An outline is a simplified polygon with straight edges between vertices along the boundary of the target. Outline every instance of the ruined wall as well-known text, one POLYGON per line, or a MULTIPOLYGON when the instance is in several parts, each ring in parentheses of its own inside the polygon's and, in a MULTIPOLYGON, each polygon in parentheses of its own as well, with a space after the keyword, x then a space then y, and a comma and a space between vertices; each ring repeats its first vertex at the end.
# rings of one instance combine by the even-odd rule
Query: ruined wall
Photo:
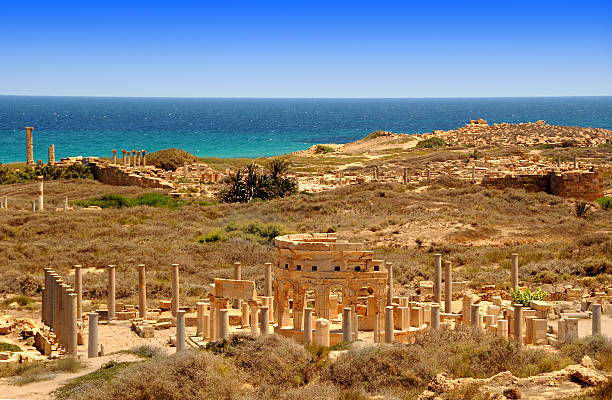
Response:
POLYGON ((510 188, 521 188, 531 192, 543 191, 547 193, 557 195, 566 198, 572 198, 589 201, 593 201, 603 195, 603 169, 599 167, 590 171, 571 171, 559 173, 552 171, 545 175, 525 175, 507 176, 499 178, 484 177, 481 184, 486 187, 499 189, 510 188))
POLYGON ((90 162, 89 164, 92 168, 94 176, 98 181, 111 185, 122 186, 136 186, 148 188, 173 189, 173 185, 159 177, 151 176, 141 175, 135 171, 125 171, 122 167, 115 165, 108 165, 96 162, 90 162))

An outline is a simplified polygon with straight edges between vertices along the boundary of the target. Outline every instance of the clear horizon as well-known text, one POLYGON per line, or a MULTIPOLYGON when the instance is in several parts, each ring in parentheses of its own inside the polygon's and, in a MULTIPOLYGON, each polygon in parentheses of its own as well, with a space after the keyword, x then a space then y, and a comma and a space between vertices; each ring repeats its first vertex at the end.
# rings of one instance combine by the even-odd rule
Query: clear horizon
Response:
POLYGON ((612 96, 612 4, 605 1, 567 2, 537 1, 492 2, 487 1, 410 3, 398 2, 311 2, 307 4, 228 2, 222 4, 195 2, 109 2, 94 4, 71 1, 46 2, 34 1, 22 4, 5 4, 0 19, 1 44, 0 95, 173 98, 471 98, 612 96))

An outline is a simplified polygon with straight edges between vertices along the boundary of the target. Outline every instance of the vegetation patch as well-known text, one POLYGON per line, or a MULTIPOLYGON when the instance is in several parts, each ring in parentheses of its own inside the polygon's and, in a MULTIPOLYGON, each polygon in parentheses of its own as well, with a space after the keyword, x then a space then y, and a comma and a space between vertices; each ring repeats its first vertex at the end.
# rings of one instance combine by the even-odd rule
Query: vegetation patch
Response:
POLYGON ((205 235, 199 237, 198 240, 199 243, 210 243, 226 241, 227 240, 227 236, 224 231, 218 229, 210 232, 205 235))
POLYGON ((165 170, 174 171, 179 167, 183 167, 185 163, 190 164, 194 163, 198 161, 198 157, 184 150, 173 148, 166 149, 147 154, 147 163, 154 166, 165 170))
POLYGON ((286 226, 276 223, 265 223, 259 220, 251 220, 253 221, 237 222, 231 222, 225 226, 225 230, 229 238, 241 238, 262 244, 269 244, 275 237, 288 234, 290 231, 286 226))
POLYGON ((133 363, 134 362, 121 362, 109 361, 101 366, 98 370, 83 376, 73 379, 53 392, 58 400, 70 399, 78 391, 87 390, 88 387, 96 387, 104 383, 111 381, 121 371, 133 363))
POLYGON ((313 148, 315 154, 327 154, 332 153, 336 150, 331 146, 320 144, 318 144, 314 146, 314 150, 313 148))
POLYGON ((85 207, 96 206, 102 208, 118 208, 143 206, 169 208, 170 209, 178 209, 184 204, 183 200, 178 199, 159 193, 146 193, 133 198, 131 198, 116 194, 108 194, 94 199, 78 201, 75 201, 74 204, 81 207, 85 207))
POLYGON ((2 301, 2 306, 7 307, 13 303, 17 303, 19 306, 24 307, 36 302, 37 301, 33 298, 28 296, 23 295, 17 296, 10 297, 2 301))
POLYGON ((531 302, 535 300, 543 300, 548 294, 539 287, 534 291, 532 291, 528 288, 520 289, 522 288, 511 288, 511 293, 513 304, 521 304, 526 307, 530 307, 531 302))
POLYGON ((230 203, 241 202, 249 202, 255 199, 264 200, 268 200, 273 198, 286 197, 298 192, 298 183, 295 178, 287 176, 289 169, 289 165, 285 160, 279 159, 272 159, 266 165, 267 173, 261 172, 255 163, 251 163, 246 167, 229 174, 224 180, 226 185, 220 193, 219 197, 221 201, 230 203))
POLYGON ((22 168, 11 168, 0 163, 0 185, 8 184, 12 184, 30 181, 36 181, 38 176, 42 176, 47 181, 61 179, 94 179, 93 173, 90 167, 80 163, 76 163, 63 167, 48 165, 39 161, 34 166, 26 165, 22 168))
POLYGON ((612 209, 612 197, 604 196, 595 200, 598 205, 604 210, 607 211, 611 209, 612 209))
POLYGON ((0 366, 0 378, 10 377, 14 378, 13 383, 17 385, 22 385, 52 378, 54 373, 63 372, 75 372, 83 368, 83 363, 79 360, 72 357, 68 357, 49 361, 37 361, 25 363, 11 363, 6 365, 0 366))
POLYGON ((20 347, 14 344, 5 342, 0 342, 0 352, 21 352, 22 350, 20 347))
POLYGON ((437 137, 430 137, 430 138, 419 141, 416 146, 418 148, 435 148, 446 147, 447 143, 442 139, 437 137))

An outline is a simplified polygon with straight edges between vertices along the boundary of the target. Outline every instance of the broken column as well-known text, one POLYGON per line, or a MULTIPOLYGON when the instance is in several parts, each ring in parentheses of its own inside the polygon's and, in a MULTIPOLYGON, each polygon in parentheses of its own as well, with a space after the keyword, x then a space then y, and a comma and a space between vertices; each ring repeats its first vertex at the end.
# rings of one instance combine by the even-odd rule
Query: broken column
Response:
POLYGON ((442 255, 440 254, 434 254, 434 269, 433 292, 433 302, 436 303, 441 304, 442 288, 441 289, 442 283, 442 263, 441 259, 442 255))
POLYGON ((303 309, 304 330, 303 333, 303 339, 304 345, 308 345, 312 344, 312 308, 307 307, 303 309))
POLYGON ((37 205, 38 211, 43 211, 44 209, 44 202, 43 185, 44 177, 42 176, 38 176, 38 194, 37 201, 38 201, 37 205))
POLYGON ((264 296, 269 296, 269 297, 273 296, 272 281, 272 263, 265 263, 264 265, 265 269, 264 284, 264 296))
POLYGON ((219 339, 228 340, 229 338, 229 310, 227 309, 220 309, 219 312, 219 339))
POLYGON ((80 321, 82 316, 82 265, 74 265, 75 277, 75 283, 74 290, 77 296, 76 311, 77 321, 80 321))
POLYGON ((344 307, 343 310, 342 326, 343 340, 345 342, 350 342, 352 339, 352 330, 353 332, 352 325, 352 309, 349 307, 344 307))
POLYGON ((316 322, 315 339, 315 344, 319 346, 323 346, 328 347, 330 346, 330 331, 329 320, 321 318, 317 318, 316 322))
POLYGON ((595 304, 595 303, 591 305, 592 309, 592 336, 601 335, 601 317, 602 305, 600 304, 595 304))
POLYGON ((479 313, 480 306, 477 304, 471 304, 470 309, 470 319, 471 327, 474 329, 481 329, 482 327, 480 312, 479 313))
POLYGON ((394 306, 386 306, 385 311, 385 343, 393 343, 394 338, 393 307, 394 306))
POLYGON ((468 293, 463 294, 462 305, 462 321, 465 326, 469 326, 470 325, 471 317, 471 306, 473 302, 472 294, 468 293))
POLYGON ((98 323, 99 315, 94 312, 92 313, 88 313, 89 326, 88 345, 88 358, 98 358, 98 323))
MULTIPOLYGON (((234 280, 241 280, 241 263, 239 262, 235 262, 234 264, 233 277, 234 280)), ((235 310, 241 308, 241 300, 239 299, 233 299, 232 306, 235 310)))
POLYGON ((138 264, 138 287, 139 307, 138 311, 139 317, 146 320, 147 318, 147 307, 146 284, 146 270, 144 264, 138 264))
POLYGON ((512 254, 511 257, 511 288, 515 290, 518 286, 518 254, 512 254))
POLYGON ((26 127, 26 149, 27 157, 26 162, 29 166, 34 164, 33 151, 33 140, 32 131, 35 127, 26 127))
POLYGON ((63 207, 64 211, 67 211, 68 209, 68 197, 64 197, 64 203, 63 207))
POLYGON ((566 341, 568 342, 572 342, 578 339, 578 318, 568 318, 564 321, 566 321, 566 341))
POLYGON ((176 350, 177 352, 185 350, 185 342, 186 338, 185 329, 185 310, 181 310, 176 313, 176 350))
POLYGON ((179 264, 171 264, 172 270, 172 316, 176 317, 177 313, 179 309, 179 264))
POLYGON ((440 328, 440 305, 435 303, 431 305, 431 326, 434 331, 438 331, 440 328))
POLYGON ((507 339, 508 337, 508 320, 504 319, 501 319, 497 321, 497 334, 507 339))
POLYGON ((48 164, 52 166, 55 165, 55 151, 54 144, 50 144, 52 145, 48 148, 48 164))
POLYGON ((115 300, 115 265, 108 265, 108 292, 107 309, 108 307, 107 319, 109 323, 116 319, 115 314, 116 309, 115 300))
POLYGON ((445 267, 444 273, 445 295, 445 313, 452 313, 452 296, 453 298, 452 289, 452 264, 449 260, 444 263, 445 267))
POLYGON ((523 304, 514 304, 514 310, 513 319, 514 327, 513 332, 515 337, 515 341, 517 345, 522 346, 523 344, 523 314, 522 310, 523 304))
POLYGON ((269 308, 266 306, 260 306, 259 310, 260 312, 260 333, 261 335, 265 335, 269 334, 269 308))

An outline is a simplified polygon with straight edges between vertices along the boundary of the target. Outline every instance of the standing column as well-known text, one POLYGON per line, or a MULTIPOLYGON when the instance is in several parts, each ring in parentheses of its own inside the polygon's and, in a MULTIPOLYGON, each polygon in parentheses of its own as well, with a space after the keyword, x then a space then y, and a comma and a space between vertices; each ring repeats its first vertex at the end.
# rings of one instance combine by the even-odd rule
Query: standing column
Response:
POLYGON ((427 183, 430 184, 431 182, 431 171, 428 167, 427 172, 427 183))
POLYGON ((113 154, 112 159, 112 164, 115 165, 117 164, 117 160, 116 155, 117 151, 118 150, 114 149, 112 151, 113 154))
POLYGON ((2 204, 4 209, 8 209, 8 196, 4 196, 2 204))
POLYGON ((352 339, 352 309, 349 307, 344 307, 343 310, 342 328, 343 336, 343 341, 346 342, 350 342, 352 339))
POLYGON ((176 325, 177 329, 176 334, 176 350, 177 352, 185 350, 185 342, 186 338, 185 331, 185 310, 179 310, 176 315, 176 325))
POLYGON ((44 180, 43 176, 38 176, 38 203, 37 207, 39 211, 43 211, 44 209, 43 180, 44 180))
POLYGON ((44 325, 50 326, 49 310, 51 309, 51 302, 52 304, 51 296, 52 292, 50 280, 50 275, 52 272, 51 268, 44 268, 44 287, 42 309, 42 321, 44 325))
POLYGON ((32 201, 31 204, 31 211, 34 212, 36 211, 36 201, 32 201))
POLYGON ((138 290, 139 300, 139 318, 147 319, 147 307, 146 284, 146 270, 144 264, 138 264, 138 286, 139 292, 138 290))
POLYGON ((393 310, 393 306, 387 306, 385 309, 385 343, 393 343, 394 337, 393 310))
POLYGON ((216 333, 217 329, 216 323, 217 315, 217 308, 215 304, 214 298, 211 298, 210 302, 209 319, 209 337, 210 341, 214 341, 218 338, 216 333))
POLYGON ((75 277, 75 283, 74 290, 76 294, 76 315, 77 321, 80 321, 82 317, 82 265, 74 265, 75 277))
POLYGON ((511 257, 511 289, 516 289, 518 286, 518 254, 512 254, 511 257))
POLYGON ((126 156, 127 150, 123 149, 122 151, 123 155, 123 167, 126 167, 127 162, 127 158, 126 156))
POLYGON ((474 329, 481 329, 482 326, 481 321, 481 316, 479 311, 480 307, 479 304, 472 304, 470 309, 470 313, 471 327, 474 329))
POLYGON ((561 157, 559 154, 557 162, 557 167, 561 167, 561 157))
POLYGON ((271 297, 273 296, 272 271, 272 263, 268 263, 270 262, 264 264, 265 269, 264 284, 264 296, 271 297))
POLYGON ((54 320, 54 332, 59 345, 62 346, 62 334, 63 310, 63 306, 62 302, 63 298, 63 282, 58 276, 56 279, 55 293, 56 297, 56 308, 54 320))
POLYGON ((136 168, 136 152, 137 151, 133 150, 131 152, 131 162, 132 168, 136 168))
POLYGON ((88 358, 98 358, 98 323, 99 315, 94 312, 92 313, 88 313, 89 326, 88 343, 88 358))
POLYGON ((258 309, 257 302, 253 301, 249 303, 250 309, 250 321, 251 335, 255 336, 259 335, 258 309))
POLYGON ((108 312, 107 316, 108 324, 115 320, 116 305, 115 304, 115 265, 108 265, 108 297, 107 304, 108 312))
POLYGON ((179 264, 172 264, 172 316, 176 317, 177 313, 179 309, 179 264))
POLYGON ((206 303, 202 302, 197 302, 196 305, 197 321, 197 325, 196 336, 201 337, 207 336, 205 334, 204 320, 204 316, 206 309, 206 303))
POLYGON ((263 335, 268 335, 269 333, 269 308, 266 306, 262 306, 259 308, 260 312, 260 333, 263 337, 263 335))
POLYGON ((393 280, 393 270, 392 263, 390 262, 386 262, 385 264, 388 272, 387 293, 387 301, 386 303, 389 307, 392 303, 393 299, 394 296, 393 285, 394 278, 393 280))
POLYGON ((303 309, 304 330, 303 333, 303 339, 304 345, 308 345, 312 344, 312 308, 307 307, 303 309))
POLYGON ((52 166, 55 165, 55 153, 54 144, 50 144, 52 145, 48 148, 48 164, 52 166))
POLYGON ((514 304, 514 316, 513 314, 514 332, 515 340, 517 345, 522 346, 523 344, 523 314, 522 310, 523 304, 514 304))
POLYGON ((184 162, 183 169, 183 175, 184 179, 187 179, 188 175, 187 162, 184 162))
POLYGON ((64 197, 64 203, 63 207, 64 211, 67 211, 68 209, 68 197, 66 197, 68 196, 64 197))
POLYGON ((67 316, 67 345, 66 350, 67 354, 71 355, 76 357, 78 351, 77 347, 78 343, 77 332, 77 295, 70 289, 67 296, 68 301, 67 316))
POLYGON ((241 322, 242 328, 248 328, 249 326, 249 306, 247 302, 243 302, 241 305, 241 322))
POLYGON ((440 305, 435 303, 431 305, 431 328, 435 331, 439 331, 440 327, 440 305))
POLYGON ((592 304, 592 336, 601 335, 601 317, 602 305, 600 304, 592 304))
POLYGON ((444 270, 445 277, 444 281, 445 287, 445 313, 452 313, 452 300, 453 296, 452 285, 452 263, 449 261, 445 261, 445 272, 444 270))
MULTIPOLYGON (((239 262, 235 262, 234 265, 233 276, 234 280, 241 280, 241 263, 239 262)), ((240 309, 241 307, 241 300, 239 299, 233 299, 232 306, 235 309, 240 309)))
POLYGON ((145 168, 146 166, 146 151, 144 150, 141 151, 142 155, 142 167, 145 168))
POLYGON ((33 139, 32 132, 34 128, 35 127, 26 127, 26 146, 27 158, 26 162, 29 166, 34 164, 33 151, 33 139))
POLYGON ((408 184, 408 169, 409 168, 405 167, 403 169, 403 184, 406 185, 408 184))
POLYGON ((442 263, 441 259, 442 255, 440 254, 434 254, 434 280, 433 284, 434 294, 433 300, 435 303, 441 304, 442 280, 442 263))
POLYGON ((229 338, 229 310, 227 309, 223 309, 219 310, 219 338, 224 340, 228 340, 229 338))

